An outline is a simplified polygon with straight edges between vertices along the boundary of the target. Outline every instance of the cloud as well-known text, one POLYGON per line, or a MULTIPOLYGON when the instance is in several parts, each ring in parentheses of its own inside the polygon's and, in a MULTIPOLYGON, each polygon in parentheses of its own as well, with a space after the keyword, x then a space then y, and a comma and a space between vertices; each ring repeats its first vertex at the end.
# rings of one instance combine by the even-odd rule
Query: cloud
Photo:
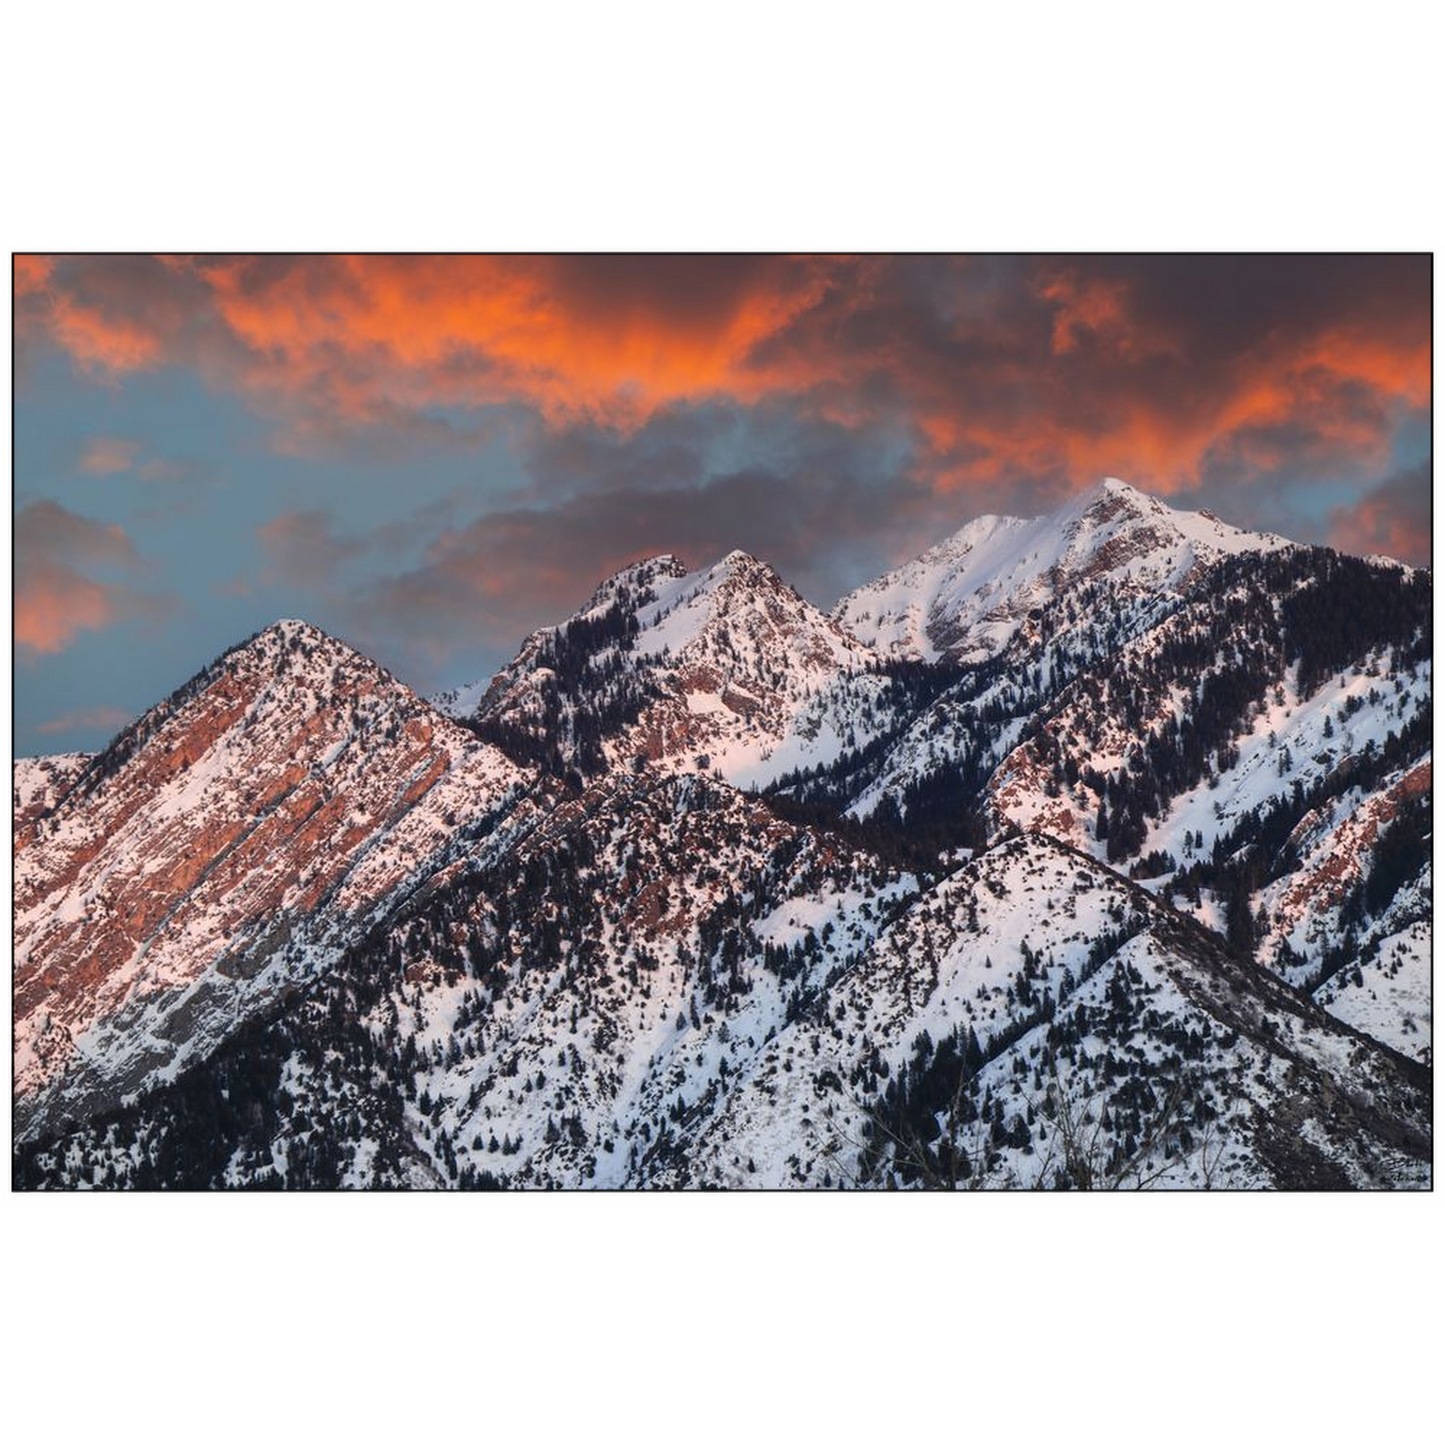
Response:
POLYGON ((48 735, 83 729, 96 729, 111 733, 117 731, 131 721, 132 714, 122 709, 104 706, 77 709, 37 725, 35 730, 39 733, 48 735))
POLYGON ((62 652, 81 630, 101 630, 111 625, 122 614, 119 589, 98 584, 69 568, 53 564, 36 563, 17 570, 14 621, 14 640, 23 653, 40 654, 62 652))
POLYGON ((184 505, 180 495, 185 492, 187 502, 202 488, 216 488, 221 481, 214 467, 204 462, 146 455, 140 443, 132 439, 106 435, 96 435, 87 439, 80 452, 76 466, 81 474, 97 478, 123 475, 143 482, 171 484, 172 495, 165 506, 149 509, 146 515, 174 515, 178 507, 184 505))
MULTIPOLYGON (((343 532, 333 511, 323 508, 282 512, 256 528, 256 537, 268 564, 258 583, 263 587, 281 583, 325 594, 336 586, 339 574, 352 564, 377 555, 393 560, 428 543, 452 524, 459 500, 456 494, 432 500, 405 517, 343 532)), ((248 596, 254 589, 249 578, 239 577, 211 588, 219 595, 248 596)))
POLYGON ((1077 487, 1110 470, 1161 490, 1196 486, 1208 459, 1229 453, 1246 466, 1268 456, 1251 437, 1289 434, 1378 463, 1394 410, 1429 405, 1429 265, 1427 257, 1227 257, 945 258, 310 256, 203 259, 92 257, 56 260, 18 310, 17 331, 26 345, 47 337, 83 367, 116 376, 165 364, 188 365, 277 418, 278 445, 303 452, 370 431, 396 445, 410 435, 430 444, 473 437, 456 413, 514 404, 533 410, 554 430, 589 421, 630 432, 669 408, 720 400, 743 406, 785 397, 799 412, 847 422, 906 418, 918 431, 920 472, 942 491, 1048 472, 1077 487))
POLYGON ((366 544, 358 539, 342 537, 336 532, 334 518, 325 510, 308 510, 281 514, 257 528, 257 538, 269 561, 268 579, 317 586, 329 583, 338 568, 366 552, 366 544))
POLYGON ((107 436, 96 436, 89 439, 84 448, 78 463, 79 470, 87 475, 104 476, 130 471, 135 466, 139 452, 139 444, 132 440, 107 436))
POLYGON ((13 254, 12 259, 12 278, 14 295, 18 298, 28 297, 43 293, 46 288, 53 265, 51 258, 37 255, 13 254))
POLYGON ((156 611, 160 603, 120 583, 94 579, 88 571, 135 572, 140 562, 130 537, 121 527, 90 520, 52 501, 35 501, 22 508, 15 518, 14 639, 23 656, 57 653, 68 647, 82 630, 99 631, 129 617, 156 611))
POLYGON ((137 555, 131 539, 119 525, 101 523, 84 517, 53 501, 43 500, 27 504, 16 517, 15 542, 22 559, 33 557, 95 565, 111 564, 131 568, 137 564, 137 555))
POLYGON ((1371 468, 1383 465, 1398 414, 1428 407, 1430 377, 1428 267, 1422 258, 1015 258, 987 264, 941 263, 911 281, 890 264, 859 297, 849 290, 803 313, 766 344, 766 360, 775 373, 821 371, 828 357, 843 357, 849 365, 814 394, 832 393, 840 410, 867 416, 892 405, 913 418, 921 439, 917 469, 941 490, 970 492, 991 483, 1050 477, 1072 490, 1109 471, 1158 491, 1192 490, 1223 455, 1257 478, 1277 462, 1256 439, 1292 435, 1302 447, 1371 468))
POLYGON ((1422 567, 1431 561, 1431 467, 1428 462, 1395 475, 1351 506, 1336 508, 1331 514, 1330 545, 1342 551, 1360 555, 1383 554, 1422 567))

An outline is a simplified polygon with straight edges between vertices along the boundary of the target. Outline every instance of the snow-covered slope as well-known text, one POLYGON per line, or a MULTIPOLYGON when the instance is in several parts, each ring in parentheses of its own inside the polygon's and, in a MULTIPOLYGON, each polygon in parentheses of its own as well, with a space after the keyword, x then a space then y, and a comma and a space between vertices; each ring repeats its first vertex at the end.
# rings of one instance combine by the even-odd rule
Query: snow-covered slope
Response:
POLYGON ((1429 857, 1432 769, 1430 755, 1382 779, 1324 799, 1294 827, 1284 847, 1289 867, 1258 890, 1255 905, 1261 924, 1256 956, 1294 982, 1310 988, 1330 1012, 1410 1056, 1431 1062, 1430 934, 1432 914, 1432 875, 1429 857))
POLYGON ((15 880, 15 1063, 21 1132, 115 1104, 202 1053, 245 1016, 319 967, 453 843, 459 832, 487 817, 528 781, 521 769, 441 716, 372 663, 304 623, 281 622, 228 654, 126 730, 79 771, 46 816, 35 821, 17 857, 15 880))
POLYGON ((1084 857, 1038 835, 1013 838, 947 878, 918 900, 829 994, 827 1007, 802 1018, 773 1042, 694 1146, 684 1176, 737 1185, 749 1166, 768 1184, 951 1183, 976 1187, 1240 1187, 1423 1182, 1428 1178, 1428 1088, 1423 1078, 1260 972, 1237 965, 1211 936, 1084 857), (1393 1133, 1401 1104, 1413 1120, 1411 1143, 1393 1133), (1299 1073, 1317 1082, 1301 1091, 1299 1073))
POLYGON ((907 883, 844 846, 802 833, 715 784, 676 778, 641 790, 593 790, 528 840, 515 864, 475 875, 409 911, 373 951, 400 957, 401 977, 358 952, 333 974, 321 998, 218 1052, 206 1081, 166 1089, 120 1121, 29 1152, 23 1169, 71 1184, 150 1182, 158 1159, 174 1159, 185 1183, 858 1187, 950 1183, 984 1187, 1412 1186, 1429 1183, 1429 1073, 1353 1033, 1266 973, 1236 963, 1213 936, 1093 861, 1039 836, 1013 838, 909 901, 907 883), (584 901, 601 890, 610 901, 598 912, 584 901))
POLYGON ((1402 1054, 1432 1064, 1431 922, 1428 914, 1394 930, 1382 930, 1353 965, 1346 966, 1317 988, 1314 997, 1334 1016, 1355 1029, 1389 1045, 1402 1054))

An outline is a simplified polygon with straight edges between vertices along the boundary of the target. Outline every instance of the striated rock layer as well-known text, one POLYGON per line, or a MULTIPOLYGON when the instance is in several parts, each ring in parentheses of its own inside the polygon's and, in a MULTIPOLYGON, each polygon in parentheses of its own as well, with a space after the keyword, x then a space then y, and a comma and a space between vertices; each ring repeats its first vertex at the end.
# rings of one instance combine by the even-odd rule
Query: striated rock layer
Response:
POLYGON ((463 832, 489 816, 523 788, 526 776, 513 763, 440 716, 378 667, 305 623, 281 622, 224 656, 60 783, 44 815, 27 820, 17 841, 15 892, 15 1055, 18 1122, 23 1133, 112 1104, 180 1068, 276 993, 305 979, 361 931, 394 893, 427 872, 463 832))

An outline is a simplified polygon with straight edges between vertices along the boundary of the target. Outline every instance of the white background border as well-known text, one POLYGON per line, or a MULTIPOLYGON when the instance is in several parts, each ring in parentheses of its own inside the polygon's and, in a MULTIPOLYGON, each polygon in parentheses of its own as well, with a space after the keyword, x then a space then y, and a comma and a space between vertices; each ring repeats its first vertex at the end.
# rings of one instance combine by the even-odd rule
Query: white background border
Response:
MULTIPOLYGON (((5 166, 0 191, 7 249, 454 249, 1435 250, 1441 241, 1439 40, 1423 4, 1018 5, 822 4, 397 5, 252 2, 245 6, 75 3, 13 10, 4 23, 5 166)), ((1439 1361, 1440 1210, 1432 1197, 914 1198, 791 1196, 737 1197, 6 1198, 2 1426, 12 1440, 97 1435, 176 1441, 472 1437, 889 1440, 893 1438, 1359 1440, 1427 1429, 1439 1361)))

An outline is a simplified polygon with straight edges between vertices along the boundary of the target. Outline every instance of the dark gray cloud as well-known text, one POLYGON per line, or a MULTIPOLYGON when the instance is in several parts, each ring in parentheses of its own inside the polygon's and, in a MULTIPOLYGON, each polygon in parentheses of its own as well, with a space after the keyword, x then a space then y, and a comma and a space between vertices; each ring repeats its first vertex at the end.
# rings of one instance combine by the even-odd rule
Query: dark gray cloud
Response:
POLYGON ((1336 508, 1331 516, 1330 543, 1338 549, 1361 555, 1376 553, 1391 556, 1415 565, 1427 565, 1431 562, 1432 468, 1428 462, 1396 474, 1352 505, 1336 508))
MULTIPOLYGON (((854 584, 931 543, 966 520, 956 500, 892 470, 872 471, 859 463, 882 459, 878 439, 865 446, 843 429, 824 425, 795 432, 781 448, 776 467, 746 466, 712 472, 696 483, 694 471, 642 466, 640 485, 629 485, 620 469, 626 446, 616 455, 595 435, 546 453, 550 484, 564 494, 547 504, 495 510, 437 536, 420 566, 354 588, 347 607, 347 629, 390 658, 409 648, 424 654, 429 674, 453 680, 470 668, 499 665, 532 628, 559 620, 582 603, 604 576, 642 557, 668 552, 699 568, 737 547, 762 558, 813 601, 825 606, 854 584), (559 457, 596 459, 599 451, 609 474, 608 485, 585 487, 556 470, 559 457)), ((643 448, 643 456, 666 457, 673 441, 654 437, 643 448)))
POLYGON ((258 540, 267 559, 268 574, 284 582, 323 586, 329 583, 341 566, 363 555, 368 550, 365 539, 340 535, 333 515, 326 509, 282 513, 256 529, 258 540))

